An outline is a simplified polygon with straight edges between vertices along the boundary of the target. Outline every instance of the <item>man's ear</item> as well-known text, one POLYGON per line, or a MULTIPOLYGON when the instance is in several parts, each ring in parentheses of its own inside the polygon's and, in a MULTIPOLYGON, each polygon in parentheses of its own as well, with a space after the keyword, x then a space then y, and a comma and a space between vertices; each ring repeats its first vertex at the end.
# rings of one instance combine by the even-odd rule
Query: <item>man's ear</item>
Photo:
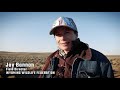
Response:
POLYGON ((76 33, 77 39, 78 37, 78 33, 76 33))
POLYGON ((76 37, 77 39, 78 37, 78 33, 75 33, 76 37))
POLYGON ((77 39, 78 37, 78 32, 75 32, 74 30, 74 32, 76 36, 77 39))

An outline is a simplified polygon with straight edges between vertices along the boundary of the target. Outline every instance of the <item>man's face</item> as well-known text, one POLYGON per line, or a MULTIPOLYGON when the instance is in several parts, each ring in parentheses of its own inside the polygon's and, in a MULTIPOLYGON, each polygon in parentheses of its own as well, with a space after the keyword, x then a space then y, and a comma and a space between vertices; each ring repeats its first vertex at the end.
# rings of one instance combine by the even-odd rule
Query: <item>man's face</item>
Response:
POLYGON ((68 28, 64 27, 61 27, 56 30, 55 31, 54 36, 55 34, 55 39, 57 43, 59 48, 65 51, 70 51, 72 46, 72 41, 78 38, 77 37, 77 36, 74 32, 74 31, 68 28))

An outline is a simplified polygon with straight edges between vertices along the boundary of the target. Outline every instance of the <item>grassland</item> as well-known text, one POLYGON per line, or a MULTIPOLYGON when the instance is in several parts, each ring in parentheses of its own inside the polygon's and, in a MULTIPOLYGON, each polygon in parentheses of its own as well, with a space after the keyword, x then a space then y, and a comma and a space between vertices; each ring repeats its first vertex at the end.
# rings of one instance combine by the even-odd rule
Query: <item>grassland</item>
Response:
MULTIPOLYGON (((50 54, 51 53, 31 53, 25 52, 27 53, 23 52, 0 52, 0 78, 4 78, 3 72, 4 74, 5 72, 5 66, 7 62, 13 63, 18 62, 25 62, 34 63, 35 67, 33 68, 28 68, 31 70, 41 70, 41 68, 44 64, 46 59, 50 54)), ((106 55, 108 59, 109 59, 112 64, 112 65, 114 72, 115 78, 120 78, 120 55, 106 55)), ((15 76, 13 75, 9 75, 11 76, 6 76, 4 77, 11 78, 15 78, 15 76)), ((34 78, 38 77, 37 75, 35 76, 36 75, 32 76, 34 75, 29 76, 31 75, 27 76, 26 74, 26 77, 36 77, 34 78)), ((19 75, 18 77, 20 77, 19 75)))

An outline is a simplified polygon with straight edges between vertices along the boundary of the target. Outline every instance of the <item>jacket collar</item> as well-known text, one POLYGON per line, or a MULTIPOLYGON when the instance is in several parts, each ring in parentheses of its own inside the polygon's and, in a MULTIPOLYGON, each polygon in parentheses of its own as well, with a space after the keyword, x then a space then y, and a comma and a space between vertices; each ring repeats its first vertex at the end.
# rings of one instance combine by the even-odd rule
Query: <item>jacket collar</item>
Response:
POLYGON ((71 50, 68 54, 64 54, 66 53, 62 50, 60 48, 58 51, 59 57, 60 55, 63 59, 67 59, 65 58, 72 56, 70 55, 76 56, 74 55, 79 54, 79 57, 77 58, 82 58, 84 60, 90 60, 92 56, 91 49, 90 50, 89 45, 81 41, 80 40, 79 38, 74 41, 72 41, 73 46, 71 50))

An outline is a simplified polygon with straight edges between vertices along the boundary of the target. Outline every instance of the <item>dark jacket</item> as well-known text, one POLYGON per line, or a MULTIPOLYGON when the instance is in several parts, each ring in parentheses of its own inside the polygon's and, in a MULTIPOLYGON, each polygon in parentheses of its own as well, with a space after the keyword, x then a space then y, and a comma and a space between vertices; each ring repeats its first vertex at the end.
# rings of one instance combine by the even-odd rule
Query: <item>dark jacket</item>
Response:
POLYGON ((95 50, 88 47, 88 45, 82 42, 78 39, 74 41, 73 44, 74 47, 72 49, 68 54, 65 60, 64 58, 63 60, 62 56, 59 55, 59 50, 58 50, 50 55, 47 60, 44 67, 43 66, 43 71, 55 71, 55 74, 44 74, 39 76, 42 78, 114 78, 114 75, 111 63, 110 62, 105 55, 104 55, 98 51, 95 50))
POLYGON ((87 76, 87 77, 96 78, 114 78, 114 75, 111 63, 110 62, 107 58, 106 56, 99 52, 93 49, 91 49, 92 55, 92 56, 91 60, 82 60, 82 58, 79 62, 77 70, 77 74, 74 76, 72 77, 79 78, 83 78, 87 76))

